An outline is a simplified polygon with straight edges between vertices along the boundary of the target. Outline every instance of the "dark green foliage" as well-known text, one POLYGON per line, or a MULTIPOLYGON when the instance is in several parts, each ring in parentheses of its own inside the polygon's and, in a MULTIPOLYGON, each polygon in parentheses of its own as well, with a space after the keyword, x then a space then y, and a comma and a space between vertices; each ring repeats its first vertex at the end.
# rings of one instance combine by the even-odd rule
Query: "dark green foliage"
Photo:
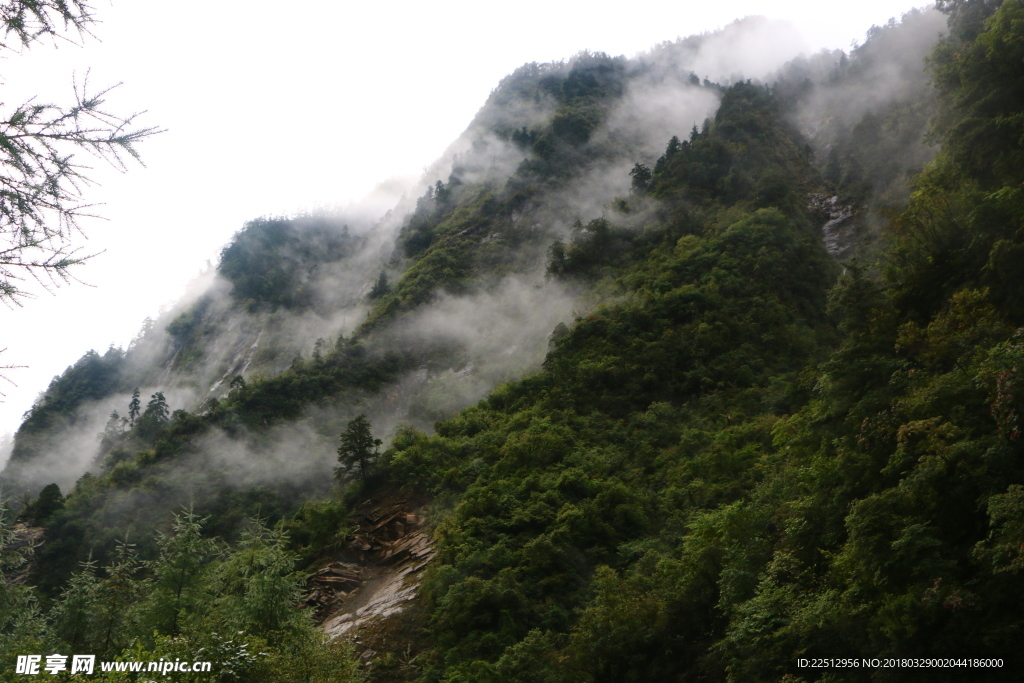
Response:
POLYGON ((150 439, 169 422, 170 416, 170 411, 163 392, 155 392, 149 401, 145 410, 138 421, 137 429, 140 436, 144 439, 150 439))
POLYGON ((236 386, 219 410, 211 414, 211 418, 225 426, 237 423, 251 427, 265 427, 277 421, 295 418, 312 402, 326 400, 346 390, 373 391, 394 379, 398 373, 406 367, 408 360, 395 354, 389 354, 382 357, 371 356, 360 344, 345 342, 319 360, 294 365, 290 370, 277 376, 242 386, 236 386))
POLYGON ((968 30, 977 37, 965 43, 952 36, 941 42, 930 62, 944 107, 934 134, 943 136, 943 150, 961 170, 977 181, 983 190, 992 190, 1002 186, 1018 186, 1024 178, 1024 127, 1019 114, 1024 88, 1020 78, 1024 49, 1020 40, 1021 22, 1024 17, 1024 9, 1016 2, 975 2, 954 4, 953 18, 962 12, 985 16, 1001 4, 998 11, 985 23, 983 31, 968 30))
POLYGON ((45 524, 50 517, 64 507, 64 499, 57 484, 51 483, 43 488, 38 497, 21 511, 21 518, 36 526, 45 524))
POLYGON ((630 172, 632 191, 636 194, 641 195, 646 194, 649 184, 653 176, 651 169, 643 164, 637 163, 630 172))
MULTIPOLYGON (((232 294, 235 299, 252 307, 264 306, 294 308, 304 308, 316 304, 315 295, 308 285, 311 273, 320 265, 341 259, 353 248, 347 225, 339 225, 330 219, 319 217, 305 217, 296 219, 259 219, 249 222, 222 252, 218 272, 234 284, 232 294)), ((182 330, 190 323, 184 316, 179 325, 182 330)))
POLYGON ((957 41, 973 41, 984 28, 985 22, 1002 4, 1004 0, 937 0, 935 7, 949 16, 950 37, 957 41))
POLYGON ((382 270, 378 278, 370 292, 369 297, 371 300, 379 298, 390 292, 390 286, 385 272, 382 270))
POLYGON ((1019 2, 1004 2, 974 40, 966 43, 951 38, 939 43, 931 61, 943 109, 934 132, 943 140, 943 149, 935 164, 919 178, 909 209, 893 222, 889 271, 899 304, 913 313, 933 315, 954 292, 963 287, 989 288, 993 301, 1014 325, 1024 323, 1024 282, 1018 256, 1024 252, 1024 230, 1020 171, 1024 145, 1019 128, 1023 55, 1018 36, 1024 10, 1019 2))
POLYGON ((578 221, 572 226, 569 244, 556 241, 549 250, 548 274, 561 278, 594 278, 607 273, 615 266, 621 266, 628 256, 635 235, 629 231, 614 231, 606 219, 596 219, 584 226, 578 221))
POLYGON ((141 403, 139 395, 139 389, 137 386, 133 391, 130 403, 128 408, 129 416, 129 427, 134 429, 136 420, 138 419, 141 413, 141 403))
POLYGON ((167 325, 166 331, 180 343, 186 343, 200 334, 204 316, 208 311, 212 302, 212 297, 204 296, 167 325))
POLYGON ((288 534, 290 544, 299 554, 303 565, 307 565, 314 560, 327 556, 341 548, 350 530, 349 517, 349 503, 337 497, 322 500, 308 501, 301 506, 292 517, 284 522, 284 528, 288 534))
POLYGON ((343 480, 345 475, 357 468, 364 483, 367 479, 370 466, 377 456, 381 440, 373 437, 370 424, 365 415, 360 415, 348 422, 346 429, 341 435, 341 442, 338 449, 338 459, 339 465, 335 470, 335 476, 339 481, 343 480))
POLYGON ((817 181, 809 168, 807 156, 782 117, 778 102, 767 88, 749 83, 739 83, 725 91, 714 121, 705 124, 703 132, 692 131, 690 140, 682 141, 673 137, 655 167, 650 185, 651 195, 662 198, 683 198, 697 203, 720 202, 727 205, 744 202, 763 207, 772 206, 792 212, 798 211, 805 203, 804 195, 817 181))
POLYGON ((27 413, 19 430, 10 462, 29 461, 52 446, 50 441, 63 427, 75 424, 77 409, 85 403, 106 397, 120 388, 120 379, 124 364, 124 353, 119 349, 111 348, 102 356, 94 351, 87 353, 59 377, 54 378, 41 399, 27 413))
MULTIPOLYGON (((437 426, 437 437, 400 432, 388 454, 392 479, 424 486, 437 495, 457 494, 459 502, 439 529, 440 561, 429 579, 434 631, 444 662, 437 674, 456 680, 577 680, 569 671, 589 671, 595 680, 667 680, 696 669, 722 619, 705 613, 719 599, 706 584, 674 586, 665 593, 685 602, 664 615, 664 604, 617 583, 622 570, 650 575, 652 566, 665 567, 654 580, 683 584, 686 571, 673 557, 690 524, 705 510, 728 509, 738 562, 729 589, 737 601, 750 598, 770 546, 745 540, 744 534, 766 527, 762 515, 744 510, 742 499, 761 481, 758 462, 772 452, 771 430, 780 415, 799 408, 808 396, 795 380, 831 335, 826 313, 826 293, 835 273, 787 182, 774 198, 782 208, 758 208, 757 181, 739 194, 691 186, 703 151, 728 148, 721 142, 744 139, 744 157, 728 152, 718 173, 743 172, 756 179, 765 167, 788 168, 795 177, 814 177, 794 141, 771 153, 772 142, 792 134, 774 118, 770 93, 746 84, 737 87, 735 111, 756 103, 764 117, 750 136, 724 115, 691 142, 672 141, 655 175, 655 191, 666 197, 698 197, 719 221, 690 218, 690 233, 680 236, 667 226, 653 232, 642 249, 623 236, 628 249, 608 248, 614 231, 605 221, 594 221, 571 244, 552 248, 552 274, 615 274, 628 293, 623 303, 591 314, 557 337, 542 374, 499 389, 478 407, 437 426), (751 211, 722 211, 732 201, 746 202, 751 211), (606 598, 592 598, 598 584, 610 591, 606 598)), ((721 523, 708 522, 707 546, 721 523)))
MULTIPOLYGON (((815 182, 798 144, 776 125, 771 92, 743 84, 727 92, 714 122, 685 142, 673 138, 654 172, 650 193, 666 200, 685 199, 729 220, 696 222, 676 243, 633 252, 613 268, 631 297, 580 320, 556 341, 542 374, 497 390, 481 405, 437 426, 436 437, 401 432, 388 454, 393 477, 457 500, 438 532, 440 560, 427 583, 440 659, 432 675, 448 680, 772 680, 799 675, 797 657, 938 656, 963 649, 1013 659, 1024 595, 1008 576, 1020 574, 1020 457, 1021 374, 1020 297, 1011 267, 1021 215, 1012 161, 987 165, 979 160, 1012 156, 1016 140, 948 148, 922 177, 908 210, 895 218, 887 288, 853 263, 825 300, 832 273, 798 207, 799 197, 815 182)), ((994 69, 1020 3, 1006 1, 976 36, 986 50, 958 47, 956 69, 994 69)), ((941 81, 946 115, 985 135, 984 118, 957 105, 1002 97, 996 80, 985 97, 968 82, 941 81)), ((551 251, 551 272, 564 276, 569 262, 598 263, 600 250, 557 242, 551 251)), ((1006 87, 1019 82, 1024 61, 1006 60, 1006 87)), ((993 111, 994 128, 1013 130, 1004 111, 993 111)), ((959 136, 957 123, 943 135, 959 136)))
MULTIPOLYGON (((434 650, 424 658, 421 681, 768 681, 822 678, 796 666, 799 657, 1004 657, 1008 665, 992 677, 1013 680, 1023 612, 1024 416, 1024 291, 1019 119, 1021 1, 953 3, 953 34, 932 57, 942 112, 934 132, 943 150, 917 179, 905 208, 896 196, 909 156, 876 178, 887 149, 913 150, 932 101, 913 95, 838 128, 834 159, 817 159, 788 121, 810 86, 739 83, 723 89, 720 111, 685 140, 674 136, 653 168, 634 165, 632 194, 607 200, 622 210, 574 228, 569 240, 550 246, 549 273, 607 302, 550 334, 548 357, 537 374, 499 387, 477 405, 436 424, 433 435, 401 427, 383 456, 364 415, 351 421, 342 437, 339 472, 377 470, 363 488, 383 483, 434 498, 436 555, 422 586, 434 650), (839 268, 823 247, 807 197, 830 188, 890 213, 884 267, 856 259, 839 268)), ((422 197, 388 269, 405 268, 390 290, 377 292, 366 326, 277 376, 232 383, 230 393, 195 415, 179 410, 144 442, 113 432, 106 472, 81 481, 50 518, 36 581, 41 592, 67 609, 65 642, 107 634, 95 647, 117 648, 139 623, 164 635, 260 628, 274 634, 296 633, 289 545, 308 562, 330 555, 348 532, 349 507, 342 495, 298 505, 290 492, 188 480, 179 486, 197 488, 196 514, 210 518, 200 534, 197 517, 178 518, 176 535, 139 543, 153 578, 143 609, 117 629, 82 625, 81 596, 97 596, 116 570, 75 570, 93 551, 97 566, 132 566, 110 530, 127 528, 130 502, 172 491, 165 474, 213 426, 235 435, 299 418, 312 402, 356 409, 358 393, 378 390, 431 352, 375 356, 370 346, 394 315, 513 270, 519 251, 539 253, 546 243, 517 227, 516 217, 599 155, 593 132, 624 87, 625 63, 599 55, 583 55, 568 66, 527 66, 502 83, 490 102, 550 106, 550 121, 524 126, 489 111, 496 132, 532 153, 507 183, 464 182, 458 169, 422 197), (253 513, 283 519, 293 538, 243 523, 253 513), (230 556, 219 556, 209 534, 241 541, 230 556)), ((836 82, 852 78, 903 36, 895 23, 873 31, 864 50, 836 67, 836 82)), ((248 675, 259 667, 234 640, 217 646, 248 675)), ((130 580, 104 594, 112 606, 132 589, 130 580)), ((835 680, 875 680, 881 673, 863 668, 835 680)))

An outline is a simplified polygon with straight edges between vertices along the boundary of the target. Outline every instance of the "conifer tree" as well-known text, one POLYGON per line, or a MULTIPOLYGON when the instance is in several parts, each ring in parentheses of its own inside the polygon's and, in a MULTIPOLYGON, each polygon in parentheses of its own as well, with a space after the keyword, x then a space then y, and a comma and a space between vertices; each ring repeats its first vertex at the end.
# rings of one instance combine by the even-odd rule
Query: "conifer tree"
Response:
POLYGON ((379 447, 383 442, 373 437, 370 424, 365 415, 359 415, 347 424, 347 429, 341 435, 341 443, 338 449, 339 466, 335 470, 335 476, 339 481, 349 472, 358 466, 362 478, 365 484, 367 477, 370 461, 377 456, 379 447))
POLYGON ((106 576, 97 586, 95 608, 97 630, 94 635, 94 645, 100 652, 108 653, 118 652, 128 645, 133 638, 136 615, 135 605, 142 596, 144 585, 137 576, 142 565, 137 556, 134 545, 122 541, 116 548, 113 560, 104 569, 106 576))
POLYGON ((143 415, 143 419, 149 419, 161 424, 167 422, 169 418, 169 408, 163 393, 157 391, 151 398, 143 415))
POLYGON ((74 650, 84 649, 90 642, 90 638, 96 629, 96 611, 95 606, 100 578, 96 574, 96 562, 91 559, 82 563, 80 569, 72 575, 61 595, 59 601, 55 603, 48 613, 51 635, 74 650))
POLYGON ((12 652, 11 646, 22 636, 33 635, 41 628, 42 623, 33 589, 28 586, 11 584, 6 578, 6 574, 23 566, 31 549, 14 549, 16 536, 8 521, 7 507, 0 500, 0 652, 12 652))
POLYGON ((151 397, 144 412, 138 422, 140 435, 146 438, 151 437, 165 425, 169 420, 170 411, 165 398, 162 392, 156 392, 151 397))
POLYGON ((130 428, 134 429, 136 421, 140 414, 141 410, 141 406, 139 389, 137 386, 133 392, 131 401, 129 405, 129 420, 130 428))
POLYGON ((382 270, 377 280, 369 294, 369 299, 376 299, 382 297, 390 292, 390 286, 384 270, 382 270))
POLYGON ((217 552, 216 541, 202 537, 202 526, 205 521, 190 509, 180 514, 176 514, 172 534, 159 537, 160 554, 158 559, 148 564, 153 574, 151 591, 143 608, 143 621, 150 628, 165 635, 178 636, 181 629, 180 617, 193 613, 204 603, 200 577, 207 563, 217 552))
POLYGON ((213 599, 207 623, 210 628, 266 634, 281 630, 301 619, 301 614, 294 610, 300 597, 298 578, 294 573, 295 556, 287 550, 287 536, 281 528, 269 529, 257 519, 249 530, 244 532, 238 546, 213 571, 208 587, 213 599))

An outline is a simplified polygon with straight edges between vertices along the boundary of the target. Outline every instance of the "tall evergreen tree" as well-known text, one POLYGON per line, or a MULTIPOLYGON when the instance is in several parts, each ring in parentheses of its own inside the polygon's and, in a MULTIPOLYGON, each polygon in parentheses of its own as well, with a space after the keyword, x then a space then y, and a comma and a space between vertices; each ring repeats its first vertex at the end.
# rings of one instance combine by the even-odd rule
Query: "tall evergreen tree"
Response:
POLYGON ((181 629, 181 617, 196 611, 204 603, 200 577, 206 564, 217 552, 216 541, 202 537, 202 526, 205 520, 200 518, 190 509, 181 514, 176 514, 172 533, 159 538, 160 552, 159 558, 148 565, 153 574, 151 591, 143 608, 143 621, 150 628, 163 634, 178 636, 181 629))
POLYGON ((136 421, 141 412, 141 406, 139 388, 137 387, 133 390, 131 401, 129 405, 129 418, 130 428, 134 429, 136 421))
POLYGON ((151 397, 144 412, 139 420, 139 428, 140 434, 144 437, 151 437, 168 422, 170 413, 168 405, 162 392, 156 392, 151 397))
POLYGON ((340 480, 349 472, 358 466, 362 479, 366 482, 370 462, 377 456, 379 447, 383 442, 373 437, 370 424, 365 415, 359 415, 348 423, 345 431, 341 435, 341 443, 338 449, 339 466, 335 470, 335 476, 340 480))
POLYGON ((390 292, 390 286, 384 270, 383 269, 380 273, 378 278, 369 294, 369 299, 376 299, 382 297, 390 292))

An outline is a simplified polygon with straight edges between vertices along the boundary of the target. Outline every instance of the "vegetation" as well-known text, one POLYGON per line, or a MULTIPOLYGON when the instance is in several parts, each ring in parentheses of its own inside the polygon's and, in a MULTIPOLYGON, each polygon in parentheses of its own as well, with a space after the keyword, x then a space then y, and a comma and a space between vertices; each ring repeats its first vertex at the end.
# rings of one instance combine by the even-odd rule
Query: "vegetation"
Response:
MULTIPOLYGON (((937 657, 967 651, 1014 660, 1020 628, 1019 527, 1021 484, 1016 374, 1020 372, 1020 299, 1010 267, 1022 206, 1018 199, 1020 137, 1012 132, 1020 111, 1019 2, 1006 1, 970 39, 951 37, 940 44, 931 60, 942 108, 934 133, 943 143, 940 155, 917 180, 908 208, 892 219, 885 281, 871 281, 855 264, 830 288, 826 260, 801 233, 796 201, 800 166, 771 115, 771 98, 749 101, 752 118, 727 126, 731 99, 754 93, 749 85, 728 92, 712 127, 685 143, 674 140, 657 166, 648 191, 663 197, 684 197, 727 220, 687 222, 689 233, 619 277, 635 293, 629 301, 580 320, 549 357, 542 374, 499 390, 479 406, 439 425, 436 437, 406 432, 388 452, 398 481, 426 481, 436 495, 456 495, 450 516, 438 529, 441 557, 428 582, 437 650, 434 667, 422 680, 769 680, 801 676, 797 657, 937 657), (772 206, 745 215, 737 209, 762 202, 772 206)), ((843 679, 873 679, 875 671, 854 671, 843 679)))
MULTIPOLYGON (((81 232, 79 220, 89 214, 89 206, 81 203, 82 188, 90 182, 86 172, 89 168, 73 157, 81 149, 124 169, 126 157, 139 159, 135 144, 159 131, 155 127, 137 128, 134 124, 135 115, 124 117, 113 115, 104 109, 104 99, 112 88, 94 92, 86 79, 74 87, 74 103, 68 106, 29 101, 0 113, 0 158, 2 162, 0 201, 0 303, 15 305, 31 293, 20 284, 28 279, 44 287, 71 280, 70 269, 90 258, 72 245, 76 234, 81 232)), ((96 20, 89 4, 81 0, 7 0, 0 8, 1 49, 22 50, 45 38, 64 39, 69 31, 84 37, 96 20)))
MULTIPOLYGON (((192 412, 174 410, 158 392, 144 409, 138 392, 100 437, 101 464, 66 493, 49 486, 21 510, 22 519, 47 526, 29 587, 0 584, 3 652, 85 645, 115 656, 165 656, 205 647, 237 680, 315 680, 322 665, 354 676, 350 654, 324 645, 295 604, 295 564, 330 557, 346 541, 354 499, 400 490, 432 500, 436 557, 426 570, 422 599, 431 649, 402 670, 406 680, 532 682, 890 680, 875 668, 811 673, 796 661, 816 657, 1002 657, 1006 667, 985 672, 991 680, 1015 678, 1023 609, 1024 485, 1019 376, 1024 371, 1022 111, 1024 1, 944 3, 951 27, 928 61, 935 89, 829 133, 845 140, 834 155, 818 155, 792 122, 814 90, 782 78, 776 85, 691 83, 721 96, 717 113, 685 138, 671 137, 661 158, 623 163, 624 197, 608 197, 604 217, 577 221, 560 237, 518 222, 610 153, 595 134, 629 83, 630 62, 587 53, 568 65, 528 65, 505 80, 481 115, 525 158, 501 181, 457 168, 420 198, 384 271, 375 263, 359 298, 371 307, 365 324, 273 377, 237 375, 226 392, 192 412), (436 425, 433 434, 402 426, 381 455, 361 400, 396 390, 402 373, 428 368, 434 352, 391 345, 388 325, 446 292, 464 294, 533 263, 545 253, 547 277, 604 302, 553 332, 544 366, 436 425), (316 409, 331 414, 331 448, 339 439, 337 476, 360 472, 324 499, 311 490, 236 485, 225 477, 204 483, 181 474, 211 436, 260 440, 283 425, 307 425, 316 409), (821 213, 807 198, 837 194, 854 199, 886 220, 877 245, 840 265, 820 240, 821 213), (527 125, 495 112, 529 101, 548 103, 550 117, 527 125), (909 149, 897 172, 872 182, 883 148, 909 149), (925 164, 914 130, 927 118, 939 153, 925 164), (185 489, 196 505, 171 517, 166 503, 185 489), (924 166, 906 189, 900 178, 913 166, 924 166), (918 117, 893 130, 902 110, 918 117)), ((224 253, 239 307, 301 309, 303 284, 320 250, 305 251, 309 234, 268 220, 251 224, 224 253)), ((96 354, 61 377, 27 419, 17 448, 29 448, 80 405, 116 382, 126 397, 131 387, 96 354)), ((198 309, 171 333, 199 345, 204 314, 198 309)), ((900 24, 874 31, 860 56, 898 40, 900 24)), ((900 680, 952 680, 945 672, 902 670, 900 680)), ((857 54, 835 77, 857 79, 857 54)))
MULTIPOLYGON (((260 219, 249 222, 222 251, 218 272, 233 284, 232 296, 252 309, 261 306, 299 308, 313 306, 316 295, 309 288, 310 276, 316 268, 344 257, 351 250, 352 240, 347 226, 337 226, 325 217, 304 217, 299 219, 260 219)), ((176 323, 183 329, 171 329, 172 334, 184 336, 188 333, 189 319, 185 313, 176 323)))
POLYGON ((373 437, 370 425, 365 415, 359 415, 348 423, 345 431, 341 435, 341 444, 338 449, 338 459, 339 465, 335 470, 335 476, 341 481, 347 473, 357 469, 364 483, 366 483, 371 463, 379 454, 379 450, 382 440, 373 437))
MULTIPOLYGON (((287 540, 283 533, 254 521, 233 548, 203 536, 203 520, 189 510, 176 515, 170 532, 157 538, 159 553, 152 561, 140 561, 134 546, 122 541, 108 564, 100 568, 95 560, 84 561, 49 607, 41 610, 30 589, 5 584, 0 577, 0 598, 5 609, 0 612, 0 638, 4 681, 22 680, 13 666, 17 655, 59 652, 94 653, 99 661, 147 661, 184 659, 212 662, 210 674, 175 674, 180 681, 247 681, 344 682, 361 680, 351 649, 339 643, 329 644, 306 614, 296 609, 300 578, 294 571, 295 556, 286 549, 287 540)), ((100 672, 98 665, 93 675, 99 680, 127 680, 123 674, 100 672)))

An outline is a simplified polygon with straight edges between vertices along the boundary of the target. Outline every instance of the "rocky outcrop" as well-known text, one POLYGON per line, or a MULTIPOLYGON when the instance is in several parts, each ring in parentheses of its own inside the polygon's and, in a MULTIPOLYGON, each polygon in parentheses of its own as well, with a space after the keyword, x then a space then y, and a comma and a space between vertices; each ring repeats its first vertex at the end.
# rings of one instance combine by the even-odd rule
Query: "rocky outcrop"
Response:
POLYGON ((821 228, 824 243, 827 250, 835 257, 841 259, 851 254, 856 244, 856 238, 857 226, 854 217, 855 213, 852 206, 840 204, 838 196, 830 196, 823 194, 812 193, 808 196, 810 209, 823 214, 828 218, 821 228))
POLYGON ((402 612, 417 595, 422 571, 434 555, 434 549, 417 502, 399 498, 386 498, 381 500, 370 499, 358 507, 356 529, 334 560, 318 569, 308 580, 305 603, 313 609, 325 632, 333 638, 345 634, 354 638, 357 632, 374 622, 388 619, 402 612))

